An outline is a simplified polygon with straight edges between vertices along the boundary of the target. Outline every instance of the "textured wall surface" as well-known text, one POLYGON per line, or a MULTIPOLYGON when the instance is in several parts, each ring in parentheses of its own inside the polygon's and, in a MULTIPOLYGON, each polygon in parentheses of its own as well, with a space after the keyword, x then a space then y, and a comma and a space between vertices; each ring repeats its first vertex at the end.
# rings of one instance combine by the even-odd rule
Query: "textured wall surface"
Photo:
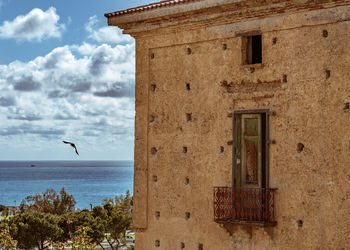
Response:
POLYGON ((205 250, 248 249, 349 249, 350 221, 350 113, 345 109, 350 101, 350 9, 348 5, 341 6, 319 5, 342 1, 307 1, 319 6, 302 9, 297 12, 261 17, 237 22, 215 23, 195 27, 158 29, 136 37, 137 72, 136 79, 136 127, 135 150, 135 202, 134 219, 136 230, 136 250, 163 249, 197 249, 200 243, 205 250), (277 114, 270 117, 270 137, 277 142, 270 147, 270 187, 277 188, 275 203, 277 226, 271 228, 232 226, 230 230, 232 234, 213 220, 213 186, 232 186, 232 146, 226 143, 232 139, 232 119, 227 116, 236 109, 273 108, 277 114), (261 29, 263 49, 263 65, 253 69, 241 65, 242 52, 241 47, 242 38, 236 33, 261 29), (297 143, 304 143, 303 152, 297 152, 297 143), (232 87, 227 88, 220 86, 224 80, 232 87))

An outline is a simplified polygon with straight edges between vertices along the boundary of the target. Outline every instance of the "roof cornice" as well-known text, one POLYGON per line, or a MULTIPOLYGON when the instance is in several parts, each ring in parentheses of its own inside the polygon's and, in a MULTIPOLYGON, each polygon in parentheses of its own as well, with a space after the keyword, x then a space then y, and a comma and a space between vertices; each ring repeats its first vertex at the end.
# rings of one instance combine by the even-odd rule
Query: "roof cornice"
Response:
POLYGON ((153 9, 167 7, 178 4, 181 4, 191 2, 198 1, 200 0, 165 0, 158 2, 149 4, 123 10, 110 13, 104 13, 105 17, 109 18, 109 17, 125 15, 130 14, 137 12, 147 11, 153 9))
POLYGON ((337 6, 350 5, 350 0, 278 0, 267 0, 263 1, 249 0, 184 0, 187 1, 158 8, 154 7, 141 11, 136 11, 128 14, 116 15, 108 17, 108 25, 117 26, 125 31, 123 32, 134 36, 146 34, 153 30, 172 27, 176 29, 191 28, 212 25, 218 25, 228 23, 238 23, 246 20, 261 19, 271 16, 284 15, 288 13, 294 13, 332 8, 337 6))

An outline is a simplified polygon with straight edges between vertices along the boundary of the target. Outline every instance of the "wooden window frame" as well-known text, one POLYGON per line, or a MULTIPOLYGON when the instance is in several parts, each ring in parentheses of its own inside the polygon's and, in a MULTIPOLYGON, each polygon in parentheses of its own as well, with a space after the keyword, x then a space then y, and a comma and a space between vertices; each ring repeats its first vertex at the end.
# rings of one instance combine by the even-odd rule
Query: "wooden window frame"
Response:
POLYGON ((240 32, 236 33, 236 37, 241 37, 241 65, 244 66, 258 66, 263 64, 263 37, 262 32, 259 30, 251 30, 253 31, 240 32), (252 47, 252 41, 251 41, 253 36, 261 36, 261 62, 257 63, 253 63, 252 60, 252 52, 253 54, 252 47))
POLYGON ((263 126, 265 131, 264 139, 263 137, 262 142, 262 149, 263 155, 262 163, 264 166, 263 170, 265 175, 262 181, 263 183, 262 188, 269 189, 269 152, 270 142, 269 123, 271 111, 270 109, 249 109, 245 110, 235 110, 233 113, 233 136, 232 157, 233 161, 232 162, 232 188, 236 188, 237 180, 236 181, 237 167, 237 154, 236 156, 237 139, 236 116, 246 114, 260 114, 262 117, 262 122, 261 126, 263 126))

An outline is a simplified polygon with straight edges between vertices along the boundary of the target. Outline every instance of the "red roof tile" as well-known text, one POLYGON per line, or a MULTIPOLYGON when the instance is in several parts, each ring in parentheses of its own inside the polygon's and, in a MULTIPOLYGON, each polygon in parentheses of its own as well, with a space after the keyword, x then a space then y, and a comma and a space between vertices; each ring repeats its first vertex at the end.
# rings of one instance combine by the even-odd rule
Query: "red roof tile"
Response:
POLYGON ((130 14, 135 12, 139 12, 146 11, 152 9, 170 6, 189 2, 197 1, 199 0, 165 0, 163 1, 162 1, 150 4, 124 10, 114 12, 110 13, 105 13, 105 17, 119 16, 121 15, 130 14))

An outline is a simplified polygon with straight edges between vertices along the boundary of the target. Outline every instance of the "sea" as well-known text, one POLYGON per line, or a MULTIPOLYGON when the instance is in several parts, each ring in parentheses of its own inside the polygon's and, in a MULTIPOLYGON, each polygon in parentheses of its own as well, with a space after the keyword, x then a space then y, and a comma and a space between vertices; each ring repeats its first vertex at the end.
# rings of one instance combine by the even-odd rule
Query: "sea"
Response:
POLYGON ((19 206, 23 199, 30 195, 43 194, 49 188, 54 189, 58 194, 63 186, 68 194, 73 195, 76 202, 75 209, 89 209, 91 204, 94 206, 100 206, 105 198, 113 198, 117 195, 125 194, 128 189, 133 194, 133 161, 0 161, 0 204, 8 206, 19 206))

